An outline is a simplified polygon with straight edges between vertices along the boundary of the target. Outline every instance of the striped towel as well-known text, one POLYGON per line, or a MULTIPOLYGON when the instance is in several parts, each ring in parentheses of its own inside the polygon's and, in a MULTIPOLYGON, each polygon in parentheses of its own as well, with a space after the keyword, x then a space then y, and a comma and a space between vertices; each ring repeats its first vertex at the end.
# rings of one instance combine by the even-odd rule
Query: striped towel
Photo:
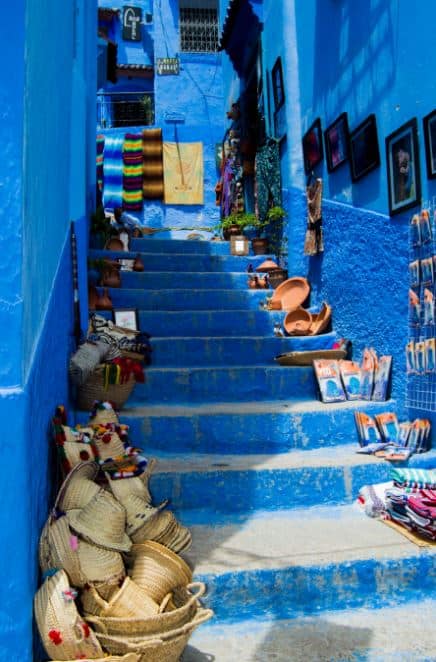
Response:
POLYGON ((140 211, 143 207, 142 187, 143 181, 143 168, 142 164, 143 160, 142 134, 126 134, 123 147, 123 209, 130 211, 140 211))
POLYGON ((104 151, 105 136, 101 134, 98 134, 97 137, 96 163, 96 176, 98 188, 102 193, 103 189, 104 173, 103 171, 104 151))
POLYGON ((392 470, 391 476, 395 484, 401 487, 409 487, 421 489, 436 489, 436 469, 430 469, 396 468, 392 470))
POLYGON ((104 161, 103 165, 104 175, 104 204, 105 208, 113 209, 122 205, 123 169, 122 149, 124 140, 122 136, 106 136, 104 148, 104 161))
POLYGON ((143 199, 163 199, 164 191, 163 168, 163 154, 162 129, 157 128, 155 129, 146 129, 142 131, 143 154, 143 199))

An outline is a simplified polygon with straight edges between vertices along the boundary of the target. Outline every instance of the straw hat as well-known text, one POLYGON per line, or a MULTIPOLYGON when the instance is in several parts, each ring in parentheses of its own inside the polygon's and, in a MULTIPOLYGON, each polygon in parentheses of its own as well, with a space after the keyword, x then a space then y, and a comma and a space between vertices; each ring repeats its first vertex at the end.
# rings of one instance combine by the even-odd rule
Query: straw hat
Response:
POLYGON ((85 541, 80 541, 77 553, 81 571, 86 583, 91 582, 102 582, 114 584, 118 584, 124 579, 126 574, 122 557, 120 553, 90 544, 85 541))
POLYGON ((143 498, 134 494, 130 494, 123 502, 123 505, 126 511, 127 516, 126 533, 130 536, 136 532, 140 528, 157 513, 161 511, 167 504, 168 500, 164 501, 158 506, 153 506, 145 501, 143 498))
MULTIPOLYGON (((103 658, 93 659, 92 662, 140 662, 140 658, 138 654, 134 653, 129 653, 121 656, 115 655, 116 656, 110 655, 106 656, 103 658)), ((66 662, 77 662, 77 659, 73 660, 65 661, 66 662)), ((62 661, 56 660, 55 662, 60 662, 62 661)))
POLYGON ((40 540, 39 547, 39 559, 42 572, 46 572, 53 568, 65 570, 72 585, 76 587, 82 586, 86 581, 82 575, 77 551, 78 545, 77 539, 71 531, 68 524, 68 519, 64 516, 57 519, 51 516, 44 527, 40 540))
POLYGON ((126 577, 121 586, 108 601, 102 598, 93 585, 88 585, 82 593, 81 598, 82 603, 85 613, 97 616, 102 616, 124 618, 146 618, 158 614, 159 610, 159 606, 147 592, 128 577, 126 577))
POLYGON ((69 473, 60 488, 55 504, 55 508, 65 511, 82 508, 87 505, 95 495, 99 492, 100 488, 94 481, 98 473, 99 469, 98 464, 92 461, 81 462, 74 467, 69 473))
POLYGON ((75 594, 69 584, 67 574, 61 570, 47 579, 36 594, 34 601, 35 616, 40 636, 46 652, 51 658, 76 659, 87 657, 92 658, 102 657, 104 652, 89 625, 83 621, 78 612, 74 600, 75 594))
POLYGON ((89 421, 89 425, 101 424, 112 423, 118 424, 119 420, 117 415, 111 403, 107 401, 97 403, 93 410, 92 415, 89 421))
POLYGON ((66 472, 71 471, 77 464, 95 459, 97 455, 97 451, 93 439, 90 442, 66 441, 61 445, 58 446, 60 457, 61 455, 62 464, 66 472))
POLYGON ((87 620, 91 623, 96 632, 116 636, 141 637, 156 635, 182 626, 191 620, 200 605, 199 600, 205 593, 206 587, 204 583, 193 583, 186 587, 177 587, 172 595, 173 607, 171 611, 163 611, 161 606, 161 611, 157 615, 142 619, 87 616, 87 620))
POLYGON ((67 514, 70 525, 73 529, 84 537, 84 539, 97 545, 111 550, 122 551, 128 551, 131 547, 132 543, 125 532, 126 516, 126 512, 122 505, 117 502, 110 493, 104 490, 100 490, 86 506, 80 510, 70 511, 67 514))
POLYGON ((177 586, 186 586, 192 579, 192 573, 187 565, 174 554, 165 554, 162 550, 162 545, 150 541, 137 546, 134 555, 133 566, 131 572, 131 576, 134 582, 145 590, 156 602, 160 604, 166 595, 174 590, 177 586))
POLYGON ((174 515, 171 511, 166 510, 156 513, 135 532, 131 534, 131 538, 134 543, 140 543, 152 540, 166 546, 175 552, 179 552, 186 549, 190 546, 192 539, 190 531, 179 523, 174 515))
POLYGON ((125 453, 125 446, 117 432, 106 428, 105 426, 95 428, 94 441, 98 451, 99 459, 102 461, 121 456, 125 453))
POLYGON ((147 503, 151 503, 151 495, 149 489, 149 480, 156 463, 156 459, 150 459, 145 470, 140 476, 123 479, 112 479, 109 473, 105 474, 108 480, 109 485, 115 497, 124 505, 124 502, 129 495, 136 495, 142 498, 147 503))

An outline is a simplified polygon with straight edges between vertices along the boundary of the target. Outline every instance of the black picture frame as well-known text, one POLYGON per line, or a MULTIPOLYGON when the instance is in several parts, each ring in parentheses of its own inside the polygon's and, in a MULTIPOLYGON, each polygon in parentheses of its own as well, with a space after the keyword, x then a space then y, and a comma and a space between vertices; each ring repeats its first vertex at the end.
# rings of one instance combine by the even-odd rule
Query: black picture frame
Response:
POLYGON ((348 160, 349 152, 349 134, 347 113, 343 112, 324 130, 324 137, 326 160, 328 172, 332 172, 341 166, 348 160))
POLYGON ((139 325, 138 314, 137 309, 133 308, 115 308, 112 312, 113 321, 115 325, 133 331, 139 331, 139 325))
POLYGON ((320 118, 317 118, 303 136, 302 141, 304 167, 305 173, 308 174, 323 160, 323 147, 321 121, 320 118))
POLYGON ((371 114, 349 133, 349 157, 351 178, 353 182, 357 182, 371 171, 380 166, 380 154, 376 118, 375 114, 371 114))
POLYGON ((414 207, 420 202, 421 198, 420 164, 419 157, 418 129, 416 117, 404 124, 398 129, 385 138, 389 205, 389 214, 392 216, 414 207))
POLYGON ((424 139, 426 159, 427 175, 429 179, 436 179, 436 109, 423 118, 423 123, 424 139))

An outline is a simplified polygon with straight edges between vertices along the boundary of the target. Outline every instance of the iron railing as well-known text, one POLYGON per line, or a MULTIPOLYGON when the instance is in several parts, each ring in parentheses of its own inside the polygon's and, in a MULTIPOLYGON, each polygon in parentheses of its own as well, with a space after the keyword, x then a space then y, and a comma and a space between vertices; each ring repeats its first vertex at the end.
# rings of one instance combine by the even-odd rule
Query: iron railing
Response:
POLYGON ((120 127, 137 126, 148 126, 154 124, 154 94, 149 92, 106 92, 97 94, 97 125, 99 129, 120 127))

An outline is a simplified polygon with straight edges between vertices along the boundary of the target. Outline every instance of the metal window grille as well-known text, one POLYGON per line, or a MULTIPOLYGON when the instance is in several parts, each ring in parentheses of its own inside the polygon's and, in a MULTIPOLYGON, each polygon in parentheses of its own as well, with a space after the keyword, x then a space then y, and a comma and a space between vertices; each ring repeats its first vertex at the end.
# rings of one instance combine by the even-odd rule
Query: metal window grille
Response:
POLYGON ((125 92, 123 93, 102 93, 97 95, 97 124, 100 129, 107 128, 152 125, 154 122, 154 95, 150 93, 138 92, 125 92))
POLYGON ((180 39, 182 52, 195 52, 204 53, 217 52, 219 47, 218 24, 218 12, 216 8, 180 7, 180 39))

